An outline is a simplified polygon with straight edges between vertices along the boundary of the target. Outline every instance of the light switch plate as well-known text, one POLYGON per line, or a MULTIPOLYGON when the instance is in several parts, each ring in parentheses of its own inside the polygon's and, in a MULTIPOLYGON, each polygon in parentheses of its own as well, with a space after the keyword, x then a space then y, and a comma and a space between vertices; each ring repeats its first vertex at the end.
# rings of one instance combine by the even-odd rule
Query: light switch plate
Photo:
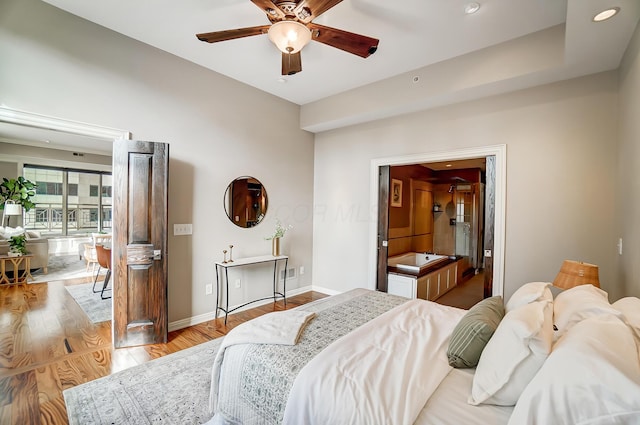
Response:
POLYGON ((180 235, 191 235, 192 233, 192 224, 174 224, 174 234, 175 236, 180 235))

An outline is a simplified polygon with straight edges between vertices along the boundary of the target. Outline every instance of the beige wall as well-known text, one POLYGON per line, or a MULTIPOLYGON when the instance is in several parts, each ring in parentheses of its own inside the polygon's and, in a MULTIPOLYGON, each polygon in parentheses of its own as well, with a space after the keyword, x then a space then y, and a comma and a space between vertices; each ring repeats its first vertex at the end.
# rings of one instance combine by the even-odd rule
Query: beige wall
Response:
POLYGON ((640 25, 636 30, 633 38, 628 47, 619 71, 620 84, 619 108, 620 112, 619 123, 619 161, 617 177, 618 201, 616 236, 623 238, 623 254, 618 257, 619 265, 616 290, 613 298, 630 295, 640 297, 640 225, 638 221, 640 213, 640 146, 640 25))
MULTIPOLYGON (((500 144, 507 144, 506 297, 525 281, 553 279, 565 257, 600 264, 602 285, 615 298, 628 294, 640 295, 637 278, 640 238, 635 219, 640 209, 637 193, 640 85, 637 30, 621 70, 378 121, 317 134, 316 138, 298 128, 299 107, 73 16, 35 0, 10 0, 0 3, 0 103, 18 109, 132 131, 134 138, 171 143, 170 223, 194 223, 194 236, 170 237, 170 321, 212 312, 214 297, 204 295, 204 285, 214 282, 213 263, 232 242, 236 257, 268 253, 270 244, 262 239, 270 233, 276 216, 296 227, 285 237, 283 250, 291 255, 291 266, 305 266, 307 273, 291 283, 293 288, 312 284, 337 291, 368 285, 370 223, 376 219, 375 205, 371 205, 369 181, 371 159, 500 144), (267 186, 270 209, 265 223, 253 229, 238 229, 229 223, 222 208, 222 198, 227 182, 240 175, 254 175, 267 186), (618 236, 624 236, 625 254, 618 258, 615 248, 618 236), (619 188, 619 203, 615 202, 614 188, 619 188)), ((236 301, 252 295, 245 284, 234 296, 236 301)))
POLYGON ((0 161, 0 183, 3 177, 9 179, 18 177, 18 167, 17 163, 11 162, 0 161))
MULTIPOLYGON (((130 131, 136 139, 170 143, 169 223, 193 223, 193 236, 169 236, 169 322, 213 312, 215 295, 205 295, 205 284, 215 284, 214 261, 222 259, 222 250, 233 244, 234 258, 270 253, 270 242, 263 239, 272 233, 276 216, 294 227, 283 240, 283 252, 290 255, 289 267, 305 266, 307 273, 290 282, 288 289, 311 285, 313 170, 313 135, 298 128, 299 107, 295 105, 64 12, 38 0, 8 0, 0 3, 0 102, 12 108, 130 131), (241 175, 251 175, 261 180, 269 194, 269 209, 265 222, 252 229, 241 229, 230 223, 223 210, 223 195, 228 182, 241 175)), ((268 292, 269 283, 252 274, 246 276, 241 289, 232 288, 232 304, 250 299, 260 291, 268 292)))
POLYGON ((500 144, 507 144, 505 296, 509 296, 523 283, 536 280, 553 280, 564 259, 574 259, 599 264, 603 289, 616 291, 616 248, 614 201, 618 104, 617 73, 610 72, 498 96, 317 134, 315 146, 315 201, 318 211, 314 223, 314 284, 340 291, 369 284, 370 222, 376 219, 376 206, 371 204, 369 183, 371 159, 500 144))

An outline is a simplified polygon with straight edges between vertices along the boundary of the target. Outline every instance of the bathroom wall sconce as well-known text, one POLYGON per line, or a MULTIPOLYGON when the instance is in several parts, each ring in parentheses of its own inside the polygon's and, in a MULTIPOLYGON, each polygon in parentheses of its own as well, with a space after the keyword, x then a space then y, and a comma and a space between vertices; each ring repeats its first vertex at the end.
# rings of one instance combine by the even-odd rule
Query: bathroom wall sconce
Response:
POLYGON ((560 270, 553 282, 553 286, 563 289, 568 289, 580 285, 587 284, 591 284, 599 288, 599 274, 597 265, 571 260, 565 260, 562 265, 560 270))

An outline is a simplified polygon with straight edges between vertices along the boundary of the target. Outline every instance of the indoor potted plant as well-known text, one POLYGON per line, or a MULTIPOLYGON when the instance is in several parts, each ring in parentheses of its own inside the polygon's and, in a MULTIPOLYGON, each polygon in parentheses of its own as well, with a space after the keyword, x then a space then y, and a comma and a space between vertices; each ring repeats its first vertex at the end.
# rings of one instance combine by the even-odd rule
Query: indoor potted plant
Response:
MULTIPOLYGON (((37 184, 20 176, 15 179, 11 179, 3 178, 3 181, 0 185, 0 208, 4 210, 6 207, 8 201, 21 206, 26 212, 35 207, 35 203, 31 199, 36 193, 35 189, 37 184)), ((2 226, 4 226, 4 213, 3 216, 3 221, 2 226)))
POLYGON ((0 199, 2 203, 2 208, 4 208, 4 203, 9 200, 13 201, 17 204, 22 205, 25 211, 28 211, 36 206, 30 199, 36 194, 36 184, 33 182, 20 176, 15 179, 11 179, 3 178, 3 181, 0 185, 0 199))
POLYGON ((19 256, 27 254, 26 245, 26 238, 24 234, 16 236, 12 236, 8 241, 10 249, 8 253, 9 256, 19 256))
POLYGON ((293 225, 283 226, 279 219, 276 219, 276 224, 274 234, 264 239, 272 241, 272 256, 280 256, 280 238, 284 237, 285 233, 289 230, 293 228, 293 225))

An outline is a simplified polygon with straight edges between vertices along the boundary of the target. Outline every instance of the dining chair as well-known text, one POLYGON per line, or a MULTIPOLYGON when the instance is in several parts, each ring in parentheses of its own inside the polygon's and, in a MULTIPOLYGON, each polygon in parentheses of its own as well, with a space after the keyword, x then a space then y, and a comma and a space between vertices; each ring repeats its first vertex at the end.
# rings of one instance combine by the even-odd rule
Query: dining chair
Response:
MULTIPOLYGON (((111 288, 107 289, 111 274, 111 248, 108 248, 98 243, 95 247, 96 250, 98 263, 101 268, 105 268, 107 271, 103 283, 102 288, 100 291, 102 299, 108 299, 112 296, 105 297, 104 294, 107 291, 111 291, 111 288)), ((98 292, 95 288, 97 280, 99 274, 99 270, 94 279, 93 293, 98 292)))
POLYGON ((84 251, 83 255, 86 262, 86 270, 88 273, 91 269, 91 274, 95 274, 95 266, 98 264, 96 251, 95 246, 93 242, 89 243, 84 243, 84 251))
POLYGON ((100 272, 100 267, 98 263, 96 248, 95 247, 99 244, 106 245, 104 244, 111 245, 112 236, 111 234, 97 233, 91 233, 91 237, 92 239, 90 243, 85 243, 84 255, 87 266, 86 268, 87 272, 91 269, 91 274, 95 273, 94 286, 94 294, 95 292, 95 282, 100 272), (98 265, 98 269, 96 274, 96 265, 98 265))

